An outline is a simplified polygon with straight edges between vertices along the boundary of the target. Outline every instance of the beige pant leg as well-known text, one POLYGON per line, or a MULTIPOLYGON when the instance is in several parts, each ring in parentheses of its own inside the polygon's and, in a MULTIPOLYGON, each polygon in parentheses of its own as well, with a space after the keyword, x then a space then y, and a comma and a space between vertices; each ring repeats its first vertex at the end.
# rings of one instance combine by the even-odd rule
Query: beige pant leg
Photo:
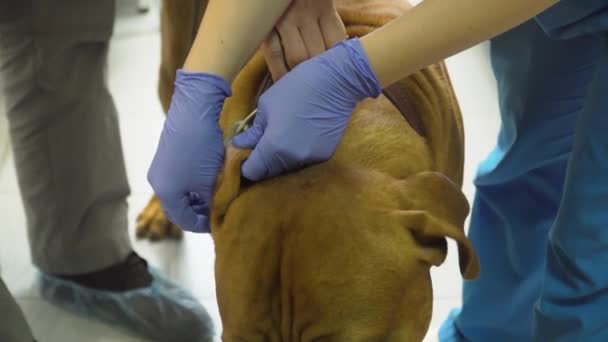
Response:
POLYGON ((36 266, 48 273, 70 274, 87 272, 105 267, 123 260, 131 250, 127 229, 127 196, 129 192, 115 107, 105 79, 108 48, 114 17, 114 2, 110 0, 4 0, 0 7, 0 87, 5 97, 7 115, 19 184, 26 214, 32 259, 36 266))

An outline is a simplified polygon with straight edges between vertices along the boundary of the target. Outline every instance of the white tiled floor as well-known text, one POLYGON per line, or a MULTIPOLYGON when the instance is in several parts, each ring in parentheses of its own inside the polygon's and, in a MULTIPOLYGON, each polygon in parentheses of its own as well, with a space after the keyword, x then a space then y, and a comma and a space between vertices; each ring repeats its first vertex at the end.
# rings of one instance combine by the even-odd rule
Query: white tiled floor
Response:
MULTIPOLYGON (((154 11, 147 15, 139 17, 123 17, 119 19, 110 54, 110 85, 120 113, 121 130, 132 194, 130 198, 130 223, 149 197, 151 190, 145 179, 145 173, 150 161, 163 118, 156 92, 156 85, 160 46, 156 15, 154 11)), ((12 163, 9 158, 0 169, 0 216, 3 221, 3 237, 0 241, 0 274, 21 305, 36 335, 44 342, 99 341, 138 341, 116 330, 99 323, 73 316, 54 307, 41 300, 33 284, 35 271, 30 262, 25 230, 25 221, 17 187, 12 163)), ((489 64, 487 44, 483 44, 447 60, 464 116, 467 142, 467 159, 465 177, 465 192, 470 199, 473 193, 472 179, 476 165, 493 146, 498 126, 498 113, 495 87, 489 64)), ((187 235, 181 243, 171 242, 154 243, 134 241, 135 248, 151 262, 194 293, 209 310, 219 324, 213 277, 213 244, 208 236, 187 235)), ((444 266, 432 270, 435 296, 434 315, 428 340, 433 342, 436 329, 449 310, 459 304, 461 286, 455 244, 450 244, 449 256, 444 266)), ((0 157, 6 145, 5 123, 0 120, 0 157)))

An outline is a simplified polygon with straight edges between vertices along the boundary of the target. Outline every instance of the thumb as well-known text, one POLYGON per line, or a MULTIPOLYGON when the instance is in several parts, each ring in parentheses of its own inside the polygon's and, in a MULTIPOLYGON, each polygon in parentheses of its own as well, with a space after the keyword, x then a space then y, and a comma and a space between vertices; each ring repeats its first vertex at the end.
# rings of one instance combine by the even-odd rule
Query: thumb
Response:
POLYGON ((264 129, 262 125, 258 121, 254 120, 254 123, 252 127, 244 132, 232 138, 232 145, 238 148, 245 149, 250 149, 256 146, 260 140, 264 133, 264 129))
POLYGON ((160 196, 161 205, 165 214, 170 221, 178 226, 182 229, 188 231, 200 233, 209 231, 209 226, 208 219, 205 215, 197 214, 189 204, 188 196, 183 196, 182 198, 171 202, 175 206, 168 205, 160 196))
POLYGON ((270 171, 268 163, 264 161, 264 157, 267 152, 264 146, 264 139, 262 138, 259 143, 255 147, 248 158, 243 162, 241 169, 243 177, 252 181, 258 181, 266 177, 270 171))

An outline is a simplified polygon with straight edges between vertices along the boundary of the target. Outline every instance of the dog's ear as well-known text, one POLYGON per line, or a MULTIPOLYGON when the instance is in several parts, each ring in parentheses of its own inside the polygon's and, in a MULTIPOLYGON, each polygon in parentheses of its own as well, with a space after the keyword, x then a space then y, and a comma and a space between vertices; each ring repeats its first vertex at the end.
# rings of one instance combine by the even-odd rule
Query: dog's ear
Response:
POLYGON ((465 279, 475 278, 479 272, 479 261, 472 245, 464 233, 464 223, 469 211, 469 206, 466 198, 457 185, 440 173, 434 172, 424 172, 413 176, 401 182, 400 191, 406 202, 408 209, 399 211, 399 216, 403 225, 409 229, 423 250, 423 258, 431 264, 437 266, 443 263, 447 254, 447 246, 446 237, 455 240, 458 245, 460 272, 465 279))
POLYGON ((226 147, 224 164, 216 182, 215 191, 213 199, 211 214, 211 223, 212 231, 220 228, 224 218, 232 201, 236 199, 241 189, 241 167, 242 163, 250 154, 252 150, 247 150, 239 149, 229 144, 226 147))

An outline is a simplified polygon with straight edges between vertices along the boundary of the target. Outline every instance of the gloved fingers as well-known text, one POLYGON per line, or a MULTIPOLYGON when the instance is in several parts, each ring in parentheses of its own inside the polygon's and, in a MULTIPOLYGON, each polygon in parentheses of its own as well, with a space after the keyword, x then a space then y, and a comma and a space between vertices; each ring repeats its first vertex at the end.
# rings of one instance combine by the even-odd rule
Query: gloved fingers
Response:
POLYGON ((197 219, 196 232, 203 233, 209 233, 211 232, 210 223, 207 215, 197 215, 197 219))
POLYGON ((209 214, 209 206, 205 200, 203 200, 203 195, 195 192, 191 192, 190 194, 189 192, 190 205, 196 214, 199 215, 208 216, 209 214))
POLYGON ((278 30, 285 57, 285 63, 289 69, 293 69, 301 62, 309 58, 308 52, 302 36, 298 27, 287 24, 279 24, 278 30))
POLYGON ((255 147, 263 136, 264 130, 262 123, 256 118, 254 122, 253 126, 244 132, 235 136, 232 140, 232 145, 238 148, 245 149, 250 149, 255 147))
POLYGON ((274 152, 265 150, 263 144, 263 139, 261 139, 259 144, 257 144, 248 158, 244 162, 241 168, 242 176, 252 181, 258 181, 266 177, 270 170, 269 165, 264 160, 264 156, 274 152))
POLYGON ((323 35, 318 21, 310 21, 300 27, 299 30, 303 41, 308 53, 308 58, 311 58, 323 52, 328 48, 325 44, 323 35))
POLYGON ((189 192, 188 195, 189 202, 191 205, 198 204, 202 204, 203 202, 202 197, 203 196, 196 192, 189 192))
POLYGON ((268 37, 264 42, 262 46, 262 50, 264 54, 265 59, 272 77, 275 82, 285 75, 288 71, 285 61, 285 58, 280 38, 276 30, 272 30, 268 37))
POLYGON ((164 212, 168 219, 173 223, 177 225, 184 230, 188 231, 201 233, 209 231, 209 225, 207 215, 197 214, 190 202, 189 195, 181 196, 183 197, 176 201, 165 201, 159 194, 159 199, 164 212), (175 203, 175 207, 170 205, 171 202, 175 203))
POLYGON ((323 37, 326 49, 333 47, 337 43, 347 39, 346 29, 338 13, 334 10, 322 16, 319 20, 319 24, 323 37))
POLYGON ((192 209, 193 209, 195 213, 202 215, 209 215, 209 211, 208 213, 209 207, 206 205, 192 205, 192 209))

